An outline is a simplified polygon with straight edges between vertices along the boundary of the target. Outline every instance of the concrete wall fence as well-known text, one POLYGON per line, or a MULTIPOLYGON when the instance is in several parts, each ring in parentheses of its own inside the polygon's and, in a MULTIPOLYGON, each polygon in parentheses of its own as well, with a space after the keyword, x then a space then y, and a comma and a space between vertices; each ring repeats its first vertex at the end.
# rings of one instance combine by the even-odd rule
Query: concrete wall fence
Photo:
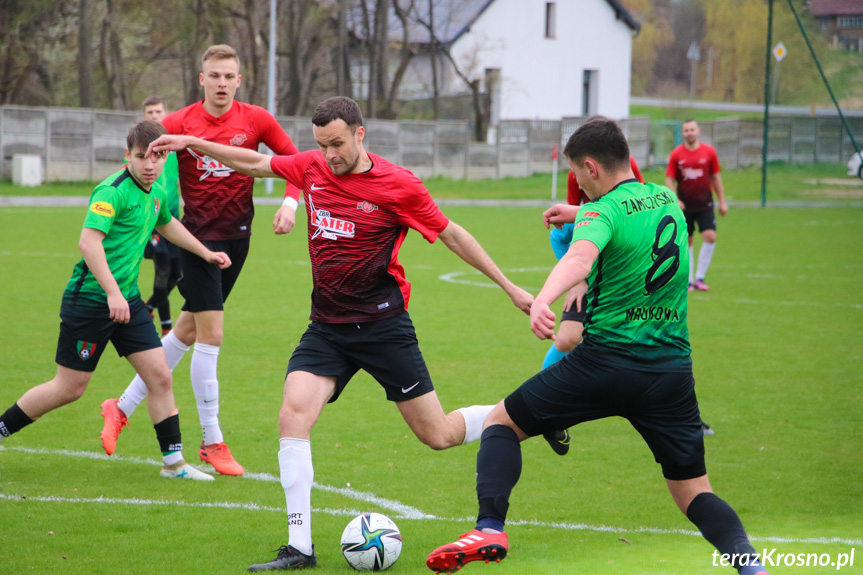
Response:
MULTIPOLYGON (((567 167, 561 151, 569 136, 587 118, 577 117, 558 120, 505 120, 491 132, 490 142, 473 142, 468 124, 461 121, 404 121, 366 120, 365 148, 411 170, 421 178, 441 176, 456 179, 496 179, 552 172, 552 150, 557 143, 560 151, 560 169, 567 167)), ((35 155, 41 157, 45 181, 98 181, 117 170, 123 161, 126 135, 130 126, 140 119, 140 113, 89 109, 0 106, 0 178, 10 179, 15 154, 35 155)), ((771 118, 768 159, 797 163, 820 162, 844 164, 853 153, 853 147, 838 118, 810 117, 771 118)), ((760 121, 731 118, 701 124, 704 140, 716 146, 722 166, 728 169, 761 164, 762 126, 760 121)), ((649 117, 633 117, 620 120, 634 157, 641 166, 664 162, 668 150, 657 151, 649 117)), ((309 118, 279 117, 279 121, 301 150, 316 149, 309 118)), ((854 117, 850 121, 855 134, 863 134, 863 119, 854 117)))

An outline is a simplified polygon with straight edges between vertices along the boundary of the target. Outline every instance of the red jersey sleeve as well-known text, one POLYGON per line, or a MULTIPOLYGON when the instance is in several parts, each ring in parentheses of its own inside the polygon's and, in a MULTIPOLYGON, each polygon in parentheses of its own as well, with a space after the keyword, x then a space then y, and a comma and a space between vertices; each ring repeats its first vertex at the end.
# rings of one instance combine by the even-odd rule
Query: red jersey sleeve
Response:
POLYGON ((640 183, 644 183, 645 181, 639 169, 636 161, 633 156, 630 156, 630 163, 633 173, 640 183))
POLYGON ((396 212, 400 224, 418 231, 428 242, 433 243, 441 232, 448 226, 449 220, 441 211, 425 187, 419 179, 411 174, 401 181, 402 193, 398 194, 396 201, 396 212))
MULTIPOLYGON (((290 137, 284 130, 272 114, 261 109, 259 114, 257 114, 256 121, 260 130, 260 139, 266 145, 278 156, 289 156, 297 154, 299 150, 292 141, 290 137)), ((299 200, 300 192, 300 188, 286 181, 286 187, 284 197, 291 197, 296 200, 299 200)))
POLYGON ((666 169, 666 177, 677 179, 677 163, 678 159, 677 148, 676 148, 670 153, 666 169))
POLYGON ((708 147, 710 162, 709 175, 713 175, 720 172, 720 167, 717 153, 714 147, 708 147))
POLYGON ((572 171, 568 171, 567 188, 567 203, 571 205, 579 205, 580 190, 578 184, 576 177, 572 171))
POLYGON ((272 157, 270 161, 270 166, 273 172, 287 181, 288 185, 296 189, 297 193, 296 200, 299 196, 303 183, 304 172, 316 154, 321 152, 313 150, 292 155, 277 155, 272 157))

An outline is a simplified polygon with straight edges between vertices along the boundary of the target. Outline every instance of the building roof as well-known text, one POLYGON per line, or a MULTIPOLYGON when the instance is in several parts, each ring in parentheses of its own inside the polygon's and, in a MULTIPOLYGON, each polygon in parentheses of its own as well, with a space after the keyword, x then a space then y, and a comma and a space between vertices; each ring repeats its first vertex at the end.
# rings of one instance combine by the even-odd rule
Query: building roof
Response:
POLYGON ((811 14, 816 17, 831 16, 856 15, 863 15, 863 0, 809 0, 807 6, 811 14))
MULTIPOLYGON (((434 31, 438 41, 445 44, 451 44, 466 33, 487 8, 493 4, 495 0, 433 0, 434 18, 434 31)), ((428 28, 422 22, 429 22, 429 2, 415 2, 414 7, 414 14, 410 15, 408 32, 412 42, 427 45, 431 40, 428 28)), ((615 17, 636 32, 640 31, 641 26, 625 8, 620 0, 604 0, 614 9, 615 17)), ((391 9, 389 19, 389 31, 391 39, 398 41, 402 36, 402 24, 391 9)), ((355 10, 351 17, 356 23, 361 21, 359 11, 355 10)), ((355 26, 354 30, 360 39, 363 35, 359 26, 355 26)), ((402 3, 408 4, 408 0, 398 0, 402 3)))

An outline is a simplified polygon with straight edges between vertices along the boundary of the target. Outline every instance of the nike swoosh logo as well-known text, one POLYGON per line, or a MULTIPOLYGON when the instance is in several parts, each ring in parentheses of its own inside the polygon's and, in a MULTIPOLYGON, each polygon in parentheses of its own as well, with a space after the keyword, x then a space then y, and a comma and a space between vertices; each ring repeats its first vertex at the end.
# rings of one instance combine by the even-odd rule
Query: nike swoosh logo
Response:
POLYGON ((418 380, 416 383, 411 386, 407 388, 402 387, 401 391, 402 391, 403 394, 406 394, 417 386, 418 386, 420 382, 418 380))
POLYGON ((323 190, 326 188, 316 186, 314 183, 311 186, 311 190, 314 191, 318 191, 323 190))

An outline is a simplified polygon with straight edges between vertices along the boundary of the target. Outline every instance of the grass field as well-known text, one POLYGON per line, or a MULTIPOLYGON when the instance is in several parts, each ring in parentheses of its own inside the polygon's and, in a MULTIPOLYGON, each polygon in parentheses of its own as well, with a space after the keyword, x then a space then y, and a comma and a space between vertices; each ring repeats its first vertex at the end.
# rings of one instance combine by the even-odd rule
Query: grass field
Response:
MULTIPOLYGON (((717 433, 706 439, 709 468, 714 489, 738 510, 757 548, 777 549, 776 553, 838 554, 855 552, 855 564, 840 571, 863 574, 863 450, 861 335, 863 328, 862 210, 848 207, 815 209, 735 209, 719 223, 719 244, 708 278, 712 291, 690 295, 690 328, 701 412, 717 433)), ((132 377, 131 367, 108 350, 83 399, 50 414, 0 445, 0 563, 4 573, 147 574, 156 573, 241 574, 250 563, 269 560, 288 537, 283 496, 278 480, 276 423, 286 362, 307 323, 311 285, 303 219, 291 236, 276 238, 268 229, 275 207, 259 208, 250 258, 228 305, 220 365, 222 425, 231 448, 248 473, 242 478, 222 477, 210 484, 159 479, 158 447, 145 409, 140 409, 120 438, 116 455, 108 459, 101 451, 99 405, 106 397, 117 397, 132 377)), ((571 454, 560 459, 539 439, 523 444, 525 468, 510 509, 511 554, 501 565, 470 565, 466 571, 506 574, 715 574, 735 571, 713 566, 712 549, 675 508, 646 445, 622 419, 578 425, 571 454)), ((320 573, 351 573, 340 554, 338 539, 351 516, 365 510, 384 512, 400 524, 405 548, 392 573, 428 573, 423 561, 428 551, 470 529, 475 511, 474 473, 476 445, 435 452, 421 446, 369 376, 359 375, 338 402, 327 407, 312 434, 315 467, 314 530, 320 573)), ((414 288, 410 311, 444 408, 497 401, 538 369, 548 345, 531 335, 527 321, 500 291, 477 285, 487 283, 441 245, 429 245, 411 232, 400 254, 414 288), (458 284, 440 278, 455 272, 458 284)), ((79 256, 76 248, 83 208, 1 208, 0 215, 0 409, 5 409, 30 387, 53 377, 60 295, 79 256)), ((445 207, 445 213, 471 231, 515 281, 535 294, 554 261, 536 208, 445 207)), ((181 414, 187 458, 194 463, 201 436, 185 358, 175 372, 175 391, 181 414)), ((514 195, 515 185, 484 183, 490 198, 514 195)), ((828 573, 836 567, 780 567, 770 573, 828 573)), ((148 296, 153 267, 144 261, 141 289, 148 296)))
MULTIPOLYGON (((768 204, 780 204, 784 202, 805 202, 860 206, 863 202, 863 181, 846 175, 846 166, 831 164, 788 164, 781 161, 768 164, 768 204)), ((551 200, 552 173, 523 178, 507 178, 498 181, 488 180, 472 181, 437 178, 424 180, 436 199, 494 199, 517 200, 551 200)), ((726 197, 731 202, 761 203, 761 167, 750 167, 722 172, 726 197)), ((52 184, 34 188, 17 186, 6 180, 0 180, 0 196, 89 196, 95 184, 86 182, 52 184)), ((664 184, 665 180, 664 167, 650 167, 641 170, 647 181, 664 184)), ((566 197, 566 172, 560 172, 558 179, 557 199, 563 202, 566 197)), ((266 197, 264 181, 259 181, 255 188, 255 197, 266 197)), ((280 198, 285 188, 277 185, 273 195, 280 198)))

